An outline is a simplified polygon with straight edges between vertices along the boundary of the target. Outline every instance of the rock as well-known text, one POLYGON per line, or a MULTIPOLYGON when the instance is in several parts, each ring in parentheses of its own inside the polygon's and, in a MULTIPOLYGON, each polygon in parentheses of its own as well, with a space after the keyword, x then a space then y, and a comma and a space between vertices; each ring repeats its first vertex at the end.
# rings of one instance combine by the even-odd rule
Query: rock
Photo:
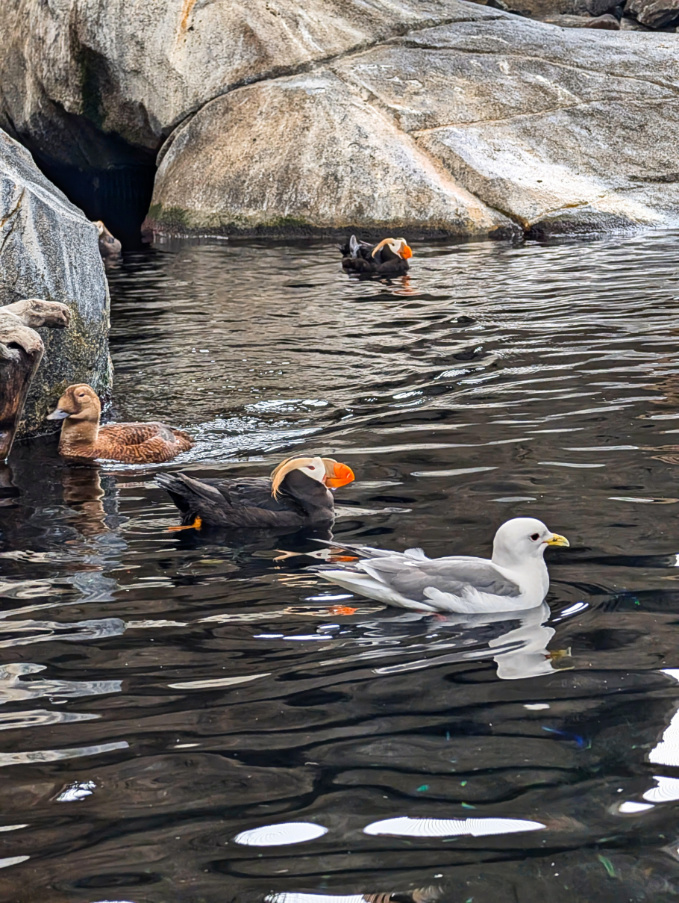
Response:
POLYGON ((405 133, 329 69, 246 87, 216 100, 174 135, 160 165, 146 229, 185 233, 256 234, 260 232, 304 235, 317 231, 340 232, 350 226, 361 232, 376 235, 387 228, 397 232, 484 234, 500 228, 513 228, 509 219, 485 205, 462 188, 405 133), (272 170, 272 153, 277 160, 272 170))
POLYGON ((0 57, 0 124, 33 149, 62 164, 101 167, 130 152, 119 145, 153 153, 176 125, 207 102, 237 86, 298 71, 311 63, 358 50, 405 32, 461 16, 464 7, 454 0, 285 0, 230 0, 226 2, 197 2, 193 0, 163 0, 162 4, 141 0, 42 0, 1 0, 0 29, 4 41, 0 57))
MULTIPOLYGON (((565 16, 572 17, 598 17, 615 9, 620 0, 501 0, 501 7, 497 0, 487 0, 483 5, 502 9, 524 16, 554 24, 559 24, 565 27, 578 27, 577 23, 569 23, 557 21, 565 16)), ((473 0, 481 4, 482 0, 473 0)))
POLYGON ((545 20, 551 24, 569 28, 588 28, 610 30, 620 30, 620 25, 617 19, 613 15, 607 14, 595 17, 562 15, 550 18, 545 20))
POLYGON ((624 31, 643 31, 648 32, 653 30, 638 22, 637 20, 627 16, 623 16, 620 21, 620 29, 624 31))
MULTIPOLYGON (((154 195, 146 226, 156 232, 291 235, 334 231, 352 226, 373 237, 387 227, 414 234, 487 235, 516 230, 578 231, 674 224, 677 220, 677 54, 666 37, 646 38, 631 34, 591 34, 589 28, 562 29, 461 0, 267 0, 200 3, 188 0, 151 4, 143 0, 4 0, 0 12, 6 47, 0 55, 0 113, 17 133, 62 161, 104 159, 159 151, 154 195)), ((591 15, 595 18, 616 7, 615 0, 542 0, 493 0, 496 6, 524 3, 523 12, 591 15)))
POLYGON ((620 30, 620 25, 618 20, 613 14, 605 14, 603 15, 597 16, 585 21, 584 27, 595 29, 612 30, 616 31, 620 30))
POLYGON ((76 382, 89 382, 101 393, 110 383, 111 376, 107 342, 109 307, 108 289, 97 242, 97 229, 36 168, 28 152, 4 133, 0 131, 0 306, 37 296, 47 301, 62 302, 70 309, 71 322, 68 329, 61 331, 44 330, 40 333, 45 346, 45 355, 30 388, 24 411, 24 421, 17 435, 27 435, 39 431, 45 417, 67 385, 76 382))
POLYGON ((186 233, 329 229, 335 225, 365 227, 393 221, 397 232, 445 229, 452 234, 489 232, 511 221, 530 234, 584 233, 676 224, 679 218, 679 97, 675 47, 664 37, 643 38, 630 34, 592 34, 588 29, 562 29, 481 7, 466 6, 467 20, 414 32, 298 76, 272 80, 237 89, 207 105, 176 130, 162 150, 147 227, 153 230, 186 233))
POLYGON ((25 400, 31 381, 36 372, 44 353, 44 344, 36 329, 44 326, 52 328, 66 328, 70 322, 70 309, 63 304, 35 299, 26 299, 0 308, 0 464, 7 458, 11 450, 19 420, 22 414, 25 400))
POLYGON ((642 24, 650 28, 657 29, 675 25, 679 22, 679 0, 628 0, 625 6, 625 14, 634 17, 642 24))

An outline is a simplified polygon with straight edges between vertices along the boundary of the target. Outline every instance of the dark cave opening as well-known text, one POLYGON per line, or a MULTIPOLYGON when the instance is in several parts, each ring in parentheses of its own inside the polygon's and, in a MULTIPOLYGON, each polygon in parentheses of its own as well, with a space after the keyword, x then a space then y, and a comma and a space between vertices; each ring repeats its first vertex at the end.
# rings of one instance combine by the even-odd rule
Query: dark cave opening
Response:
POLYGON ((36 163, 43 173, 91 220, 102 220, 115 237, 121 241, 124 250, 139 248, 141 244, 141 225, 148 211, 151 200, 156 167, 154 162, 144 160, 134 161, 129 160, 102 168, 65 165, 47 158, 39 152, 34 151, 33 155, 36 163))

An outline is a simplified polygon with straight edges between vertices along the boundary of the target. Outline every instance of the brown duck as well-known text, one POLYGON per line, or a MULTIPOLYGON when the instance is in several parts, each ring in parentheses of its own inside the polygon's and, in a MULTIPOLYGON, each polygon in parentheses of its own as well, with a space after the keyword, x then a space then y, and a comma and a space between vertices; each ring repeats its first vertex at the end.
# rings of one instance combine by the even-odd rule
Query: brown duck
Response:
POLYGON ((268 478, 196 479, 181 473, 157 475, 156 482, 168 492, 181 513, 184 527, 169 528, 177 531, 191 526, 199 530, 202 526, 221 527, 248 527, 254 529, 320 527, 328 527, 334 522, 334 500, 329 488, 338 488, 354 481, 354 474, 349 466, 329 458, 313 457, 292 457, 280 463, 268 478))
POLYGON ((191 448, 193 444, 191 437, 186 433, 158 422, 108 424, 100 426, 101 405, 98 396, 91 387, 85 384, 69 386, 59 400, 56 410, 48 416, 47 420, 63 420, 58 452, 65 457, 77 459, 91 459, 102 458, 128 463, 157 463, 170 460, 180 453, 191 448))

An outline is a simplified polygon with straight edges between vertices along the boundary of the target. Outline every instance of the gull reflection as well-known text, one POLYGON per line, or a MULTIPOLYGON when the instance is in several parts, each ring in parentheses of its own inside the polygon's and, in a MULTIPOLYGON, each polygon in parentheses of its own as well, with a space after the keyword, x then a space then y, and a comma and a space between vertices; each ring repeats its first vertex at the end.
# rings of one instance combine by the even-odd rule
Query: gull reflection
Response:
POLYGON ((383 621, 362 622, 370 631, 369 636, 361 636, 360 642, 363 647, 369 640, 373 645, 369 650, 337 659, 324 660, 321 664, 326 665, 378 659, 393 656, 396 647, 401 658, 405 655, 419 655, 416 659, 377 667, 373 670, 379 675, 388 675, 427 668, 445 663, 492 658, 496 662, 498 678, 512 680, 545 675, 562 669, 563 652, 549 652, 547 647, 556 630, 547 624, 550 617, 550 609, 546 602, 539 607, 521 612, 492 613, 480 615, 440 615, 432 617, 429 613, 407 612, 383 621), (395 634, 393 628, 407 628, 419 624, 427 625, 429 631, 422 642, 412 643, 412 633, 402 632, 395 634))

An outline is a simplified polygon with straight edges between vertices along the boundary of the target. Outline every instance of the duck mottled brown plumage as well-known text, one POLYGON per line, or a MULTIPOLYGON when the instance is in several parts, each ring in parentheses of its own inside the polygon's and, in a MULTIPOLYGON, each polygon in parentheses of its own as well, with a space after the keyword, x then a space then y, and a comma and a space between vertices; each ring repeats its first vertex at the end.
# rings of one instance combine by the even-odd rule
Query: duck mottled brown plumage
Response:
POLYGON ((101 405, 98 397, 92 388, 85 384, 69 386, 59 400, 56 410, 47 419, 63 421, 58 451, 62 456, 75 459, 108 459, 126 463, 159 463, 167 461, 192 447, 193 441, 187 433, 158 422, 138 423, 124 423, 100 425, 101 405))
POLYGON ((334 522, 334 500, 329 488, 337 488, 353 481, 355 476, 348 466, 329 458, 313 457, 288 458, 279 464, 268 478, 196 479, 182 473, 157 475, 156 482, 167 491, 182 514, 182 521, 185 526, 198 528, 202 526, 223 527, 276 528, 327 527, 334 522))
POLYGON ((404 238, 386 238, 375 245, 360 241, 353 234, 347 243, 339 248, 343 256, 342 265, 346 271, 357 274, 360 278, 394 278, 405 275, 409 270, 408 259, 412 257, 412 251, 404 238))

